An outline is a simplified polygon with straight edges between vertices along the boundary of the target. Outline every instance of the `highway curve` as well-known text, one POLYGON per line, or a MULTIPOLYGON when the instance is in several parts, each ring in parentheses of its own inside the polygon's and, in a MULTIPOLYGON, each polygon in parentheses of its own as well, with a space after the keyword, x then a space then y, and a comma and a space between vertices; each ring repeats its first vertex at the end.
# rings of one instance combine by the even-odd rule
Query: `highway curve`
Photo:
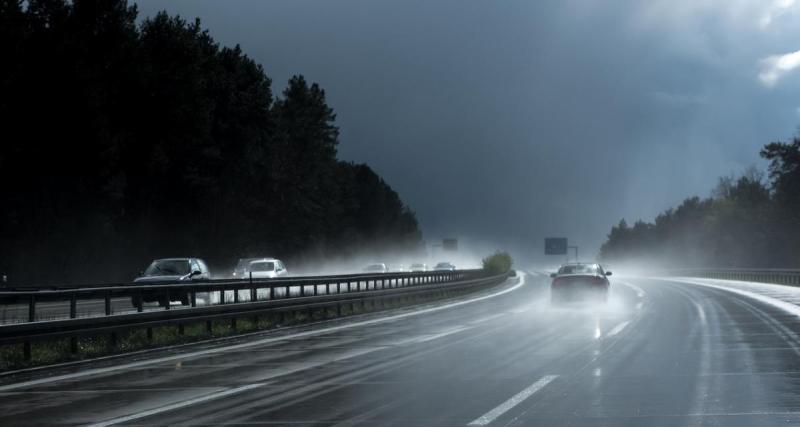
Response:
POLYGON ((15 375, 0 378, 0 425, 256 425, 367 425, 616 426, 685 425, 752 426, 800 424, 800 319, 786 310, 739 293, 672 280, 631 278, 612 280, 612 294, 608 306, 585 305, 549 306, 547 277, 530 273, 520 285, 510 282, 487 293, 467 297, 434 306, 359 317, 221 341, 15 375))

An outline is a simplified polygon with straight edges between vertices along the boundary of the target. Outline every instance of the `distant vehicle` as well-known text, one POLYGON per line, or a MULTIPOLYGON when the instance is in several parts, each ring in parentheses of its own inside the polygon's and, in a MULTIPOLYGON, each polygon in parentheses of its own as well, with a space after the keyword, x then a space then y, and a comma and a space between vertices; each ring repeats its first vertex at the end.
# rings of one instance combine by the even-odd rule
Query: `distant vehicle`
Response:
POLYGON ((414 272, 424 272, 428 270, 428 268, 426 264, 422 263, 414 263, 410 265, 409 271, 414 272))
POLYGON ((238 259, 237 264, 234 269, 232 273, 233 278, 245 278, 245 272, 250 262, 263 259, 270 258, 268 257, 254 257, 252 258, 242 258, 238 259))
POLYGON ((364 268, 364 272, 371 273, 384 273, 388 272, 388 269, 385 263, 377 263, 375 264, 371 264, 367 266, 364 268))
POLYGON ((387 271, 394 272, 403 272, 407 271, 405 265, 401 264, 391 264, 387 267, 387 271))
POLYGON ((598 264, 588 263, 569 263, 561 266, 557 273, 552 273, 550 278, 553 278, 551 285, 551 302, 554 303, 571 300, 590 299, 600 300, 606 302, 608 298, 610 283, 607 277, 612 275, 611 271, 604 271, 602 267, 598 264))
POLYGON ((244 269, 244 278, 256 278, 260 279, 265 278, 273 278, 282 277, 288 275, 288 272, 282 261, 274 258, 265 258, 263 259, 258 259, 250 261, 248 266, 244 269))
MULTIPOLYGON (((133 280, 136 283, 147 284, 164 284, 184 282, 206 281, 210 279, 210 272, 206 264, 202 259, 196 258, 168 258, 154 260, 144 272, 140 273, 140 276, 133 280)), ((155 291, 141 293, 141 302, 159 302, 160 305, 165 306, 174 300, 179 301, 184 305, 189 305, 189 293, 176 294, 170 293, 168 300, 166 296, 155 291)), ((135 296, 132 300, 134 307, 138 307, 139 301, 135 296)))
POLYGON ((454 265, 449 262, 439 262, 433 269, 433 270, 438 271, 455 271, 456 269, 455 265, 454 265))

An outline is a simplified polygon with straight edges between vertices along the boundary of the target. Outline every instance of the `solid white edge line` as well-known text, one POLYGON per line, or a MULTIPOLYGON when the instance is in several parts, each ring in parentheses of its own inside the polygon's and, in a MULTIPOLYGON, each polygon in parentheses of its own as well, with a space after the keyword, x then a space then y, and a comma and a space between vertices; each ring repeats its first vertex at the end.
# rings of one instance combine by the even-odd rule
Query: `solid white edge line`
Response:
POLYGON ((771 297, 732 287, 717 285, 686 278, 656 278, 662 280, 696 285, 719 289, 734 293, 754 299, 780 309, 790 314, 800 317, 800 306, 771 297))
POLYGON ((97 423, 91 424, 87 427, 106 427, 135 420, 165 412, 174 410, 220 398, 239 393, 263 386, 264 383, 255 383, 206 395, 180 402, 141 412, 134 414, 111 419, 97 423))
POLYGON ((0 386, 0 392, 2 392, 44 384, 102 374, 161 363, 235 350, 257 346, 285 340, 325 334, 341 330, 350 329, 367 325, 382 323, 432 312, 439 311, 493 298, 513 291, 525 284, 525 273, 518 272, 519 282, 510 288, 491 294, 471 299, 401 314, 326 328, 288 335, 273 337, 235 345, 204 350, 130 363, 102 368, 91 369, 83 371, 0 386))
POLYGON ((528 398, 558 377, 558 375, 546 375, 525 389, 485 414, 478 418, 467 424, 469 426, 480 426, 487 425, 503 414, 528 398))

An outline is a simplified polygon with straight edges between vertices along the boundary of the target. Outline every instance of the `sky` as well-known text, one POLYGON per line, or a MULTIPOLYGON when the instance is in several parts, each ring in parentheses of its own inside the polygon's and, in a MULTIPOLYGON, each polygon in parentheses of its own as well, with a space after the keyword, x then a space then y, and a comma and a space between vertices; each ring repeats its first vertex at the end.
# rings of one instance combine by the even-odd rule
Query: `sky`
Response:
POLYGON ((535 1, 415 0, 225 0, 174 0, 169 2, 137 0, 141 17, 163 10, 189 18, 197 17, 221 45, 240 45, 273 78, 273 91, 279 94, 292 74, 302 74, 324 88, 341 130, 339 156, 344 160, 367 163, 378 172, 416 213, 427 241, 454 236, 466 243, 510 250, 520 259, 542 259, 544 237, 563 236, 579 247, 584 258, 591 258, 618 220, 652 220, 655 215, 692 195, 708 196, 719 176, 737 174, 752 166, 766 168, 757 153, 764 144, 794 136, 800 123, 800 100, 795 97, 800 84, 800 2, 789 0, 539 0, 535 1))

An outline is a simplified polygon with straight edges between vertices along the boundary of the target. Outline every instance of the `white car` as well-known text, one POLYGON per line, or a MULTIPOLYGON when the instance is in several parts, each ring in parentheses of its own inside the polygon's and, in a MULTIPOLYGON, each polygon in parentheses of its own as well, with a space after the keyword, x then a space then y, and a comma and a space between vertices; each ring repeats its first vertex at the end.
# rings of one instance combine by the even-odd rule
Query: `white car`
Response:
POLYGON ((271 258, 262 256, 263 257, 259 257, 243 258, 238 259, 237 263, 232 273, 232 277, 236 279, 243 279, 247 278, 245 274, 247 267, 251 261, 260 260, 260 259, 271 258))
POLYGON ((364 268, 364 272, 369 273, 387 273, 388 271, 386 264, 382 263, 374 263, 376 264, 371 264, 364 268))
MULTIPOLYGON (((248 259, 247 263, 241 267, 237 266, 235 278, 239 279, 248 280, 252 277, 252 279, 264 279, 284 277, 288 275, 288 271, 282 261, 274 258, 260 258, 256 259, 248 259)), ((247 302, 251 300, 251 295, 250 290, 246 289, 238 290, 238 298, 239 302, 247 302)), ((220 292, 211 292, 206 300, 208 304, 220 304, 220 292)), ((257 290, 257 297, 260 301, 266 299, 270 291, 265 288, 257 290)), ((233 290, 224 291, 226 302, 233 302, 235 296, 233 290)))
POLYGON ((424 272, 428 270, 428 268, 426 264, 422 263, 414 263, 410 265, 409 271, 414 272, 424 272))
POLYGON ((274 258, 262 258, 264 259, 251 260, 245 268, 243 278, 248 279, 251 277, 255 279, 274 278, 281 277, 288 275, 288 272, 282 261, 274 258))

